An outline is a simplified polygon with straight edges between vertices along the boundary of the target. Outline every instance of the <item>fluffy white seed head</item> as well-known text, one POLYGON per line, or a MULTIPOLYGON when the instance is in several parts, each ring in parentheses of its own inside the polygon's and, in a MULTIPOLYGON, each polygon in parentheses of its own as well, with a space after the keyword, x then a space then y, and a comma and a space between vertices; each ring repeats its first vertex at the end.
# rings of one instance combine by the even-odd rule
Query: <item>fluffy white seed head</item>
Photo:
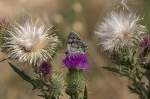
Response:
POLYGON ((58 47, 58 46, 60 42, 57 36, 53 33, 52 34, 51 28, 46 27, 46 26, 44 23, 36 21, 34 22, 31 20, 27 20, 24 24, 20 24, 16 23, 17 24, 13 27, 12 31, 9 31, 9 36, 5 38, 7 39, 7 40, 4 46, 5 49, 6 47, 6 51, 11 58, 14 59, 18 60, 19 62, 28 63, 34 65, 38 65, 38 63, 40 63, 44 61, 47 61, 51 59, 53 54, 55 53, 56 47, 58 47))
POLYGON ((146 33, 147 31, 146 27, 140 24, 139 22, 140 18, 133 13, 114 12, 113 12, 111 14, 104 18, 104 21, 100 24, 99 24, 95 33, 99 41, 98 40, 98 44, 102 45, 104 49, 110 51, 110 52, 119 50, 121 48, 127 47, 131 47, 135 46, 135 42, 136 43, 142 39, 142 35, 146 33))

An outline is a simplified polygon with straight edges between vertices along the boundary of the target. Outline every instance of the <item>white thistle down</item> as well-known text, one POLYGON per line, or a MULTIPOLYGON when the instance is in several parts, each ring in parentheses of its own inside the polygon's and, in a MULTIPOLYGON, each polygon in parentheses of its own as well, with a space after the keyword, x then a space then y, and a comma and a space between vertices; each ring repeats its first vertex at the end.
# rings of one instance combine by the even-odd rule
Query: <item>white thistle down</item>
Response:
POLYGON ((121 3, 123 6, 125 8, 129 11, 131 11, 127 5, 127 0, 121 0, 121 3))
POLYGON ((126 14, 122 12, 116 13, 118 12, 112 12, 111 14, 104 18, 104 20, 100 25, 99 24, 95 33, 97 37, 100 42, 97 42, 104 47, 104 50, 112 51, 116 51, 120 48, 127 47, 131 47, 136 45, 134 44, 141 40, 142 37, 141 36, 147 32, 147 31, 146 27, 140 24, 139 23, 140 18, 135 14, 131 13, 126 13, 126 14))
POLYGON ((4 48, 6 48, 7 54, 13 59, 15 59, 19 61, 20 62, 26 63, 34 65, 36 65, 41 62, 50 60, 55 52, 56 47, 58 46, 60 42, 57 35, 48 31, 52 28, 47 28, 44 23, 40 23, 36 21, 34 22, 30 20, 28 20, 23 24, 18 24, 18 23, 14 26, 12 31, 9 31, 9 37, 6 37, 7 40, 5 44, 4 48))

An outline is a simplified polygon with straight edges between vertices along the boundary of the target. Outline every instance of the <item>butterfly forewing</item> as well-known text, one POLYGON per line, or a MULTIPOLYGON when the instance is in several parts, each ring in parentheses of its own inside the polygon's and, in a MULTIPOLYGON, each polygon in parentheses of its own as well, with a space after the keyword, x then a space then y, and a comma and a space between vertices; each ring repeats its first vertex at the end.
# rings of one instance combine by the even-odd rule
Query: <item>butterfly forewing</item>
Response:
POLYGON ((67 52, 70 53, 80 52, 83 53, 87 50, 87 45, 83 42, 81 41, 79 36, 75 33, 74 32, 70 32, 70 33, 68 37, 67 48, 67 52))

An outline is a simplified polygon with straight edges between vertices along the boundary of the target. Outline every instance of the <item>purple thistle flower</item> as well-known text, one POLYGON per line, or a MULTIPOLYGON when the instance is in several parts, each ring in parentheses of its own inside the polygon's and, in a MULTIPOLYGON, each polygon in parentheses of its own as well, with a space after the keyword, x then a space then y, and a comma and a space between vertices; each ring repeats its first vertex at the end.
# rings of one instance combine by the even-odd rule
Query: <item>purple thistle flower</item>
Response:
POLYGON ((146 48, 150 48, 150 35, 144 37, 142 42, 140 44, 141 47, 146 48))
POLYGON ((89 65, 88 63, 87 54, 85 53, 72 53, 70 54, 66 54, 66 56, 64 60, 63 61, 63 62, 67 68, 72 69, 77 69, 84 70, 88 69, 89 65))
POLYGON ((50 63, 48 62, 44 62, 40 65, 39 70, 43 77, 45 77, 51 73, 52 67, 50 63))

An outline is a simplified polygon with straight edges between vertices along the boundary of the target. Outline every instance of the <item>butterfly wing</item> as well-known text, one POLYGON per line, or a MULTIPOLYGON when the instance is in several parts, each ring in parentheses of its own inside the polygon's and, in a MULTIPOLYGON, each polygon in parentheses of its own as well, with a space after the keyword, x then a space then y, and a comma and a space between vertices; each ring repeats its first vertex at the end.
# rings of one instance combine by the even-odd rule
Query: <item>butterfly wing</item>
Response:
POLYGON ((87 49, 87 45, 85 43, 81 41, 80 37, 74 32, 70 32, 69 37, 68 35, 67 48, 67 52, 70 53, 75 53, 80 52, 81 53, 85 53, 87 49))

